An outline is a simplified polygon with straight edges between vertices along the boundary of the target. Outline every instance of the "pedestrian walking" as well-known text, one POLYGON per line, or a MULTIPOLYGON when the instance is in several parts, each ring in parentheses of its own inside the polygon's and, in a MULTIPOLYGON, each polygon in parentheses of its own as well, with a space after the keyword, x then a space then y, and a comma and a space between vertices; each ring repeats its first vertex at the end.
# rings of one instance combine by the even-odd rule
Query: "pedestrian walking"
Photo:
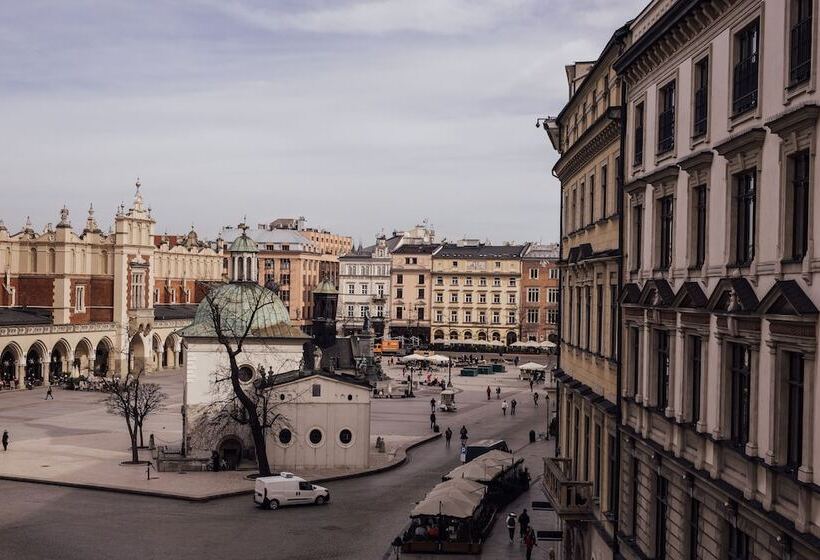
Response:
POLYGON ((538 407, 539 405, 539 394, 534 392, 533 397, 535 407, 538 407))
POLYGON ((2 437, 2 442, 3 450, 6 451, 8 447, 9 439, 9 434, 7 430, 4 430, 2 437))
POLYGON ((487 400, 491 400, 491 389, 489 385, 488 385, 486 390, 487 396, 487 400))
POLYGON ((506 416, 506 414, 508 406, 506 399, 504 401, 503 399, 501 406, 503 415, 506 416))
POLYGON ((516 521, 516 514, 511 512, 507 516, 505 523, 509 533, 509 539, 512 544, 515 535, 516 521))
POLYGON ((533 392, 534 384, 534 380, 531 378, 529 382, 529 384, 531 392, 533 392))
POLYGON ((468 438, 468 431, 464 425, 463 425, 460 431, 460 438, 462 442, 466 441, 468 438))
POLYGON ((44 400, 48 400, 49 398, 53 400, 54 399, 51 386, 48 386, 46 395, 44 400))
POLYGON ((449 447, 453 433, 449 425, 445 431, 445 435, 446 447, 449 447))
POLYGON ((431 409, 431 413, 434 413, 436 408, 436 402, 435 398, 431 398, 430 403, 431 409))
POLYGON ((496 391, 497 400, 500 399, 501 391, 501 390, 500 386, 497 386, 496 391))
POLYGON ((518 517, 518 521, 520 528, 520 537, 523 541, 527 533, 529 528, 530 518, 525 507, 522 512, 518 517))
POLYGON ((511 404, 511 415, 515 415, 516 407, 517 405, 517 401, 514 399, 512 399, 511 404))
POLYGON ((515 356, 514 360, 514 364, 517 368, 519 364, 519 357, 517 356, 515 356))
POLYGON ((430 415, 431 429, 435 430, 436 420, 436 416, 434 412, 433 411, 430 415))
MULTIPOLYGON (((531 560, 532 556, 533 548, 537 546, 537 541, 535 533, 533 529, 529 528, 524 539, 525 548, 526 554, 526 560, 531 560)), ((550 557, 554 559, 554 556, 550 557)))

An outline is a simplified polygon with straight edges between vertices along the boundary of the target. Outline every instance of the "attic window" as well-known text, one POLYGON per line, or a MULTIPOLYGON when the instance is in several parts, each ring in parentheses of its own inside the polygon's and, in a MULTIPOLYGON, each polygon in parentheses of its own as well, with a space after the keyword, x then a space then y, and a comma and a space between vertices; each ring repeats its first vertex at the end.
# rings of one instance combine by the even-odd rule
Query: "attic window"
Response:
POLYGON ((321 395, 321 385, 319 384, 313 384, 312 387, 312 396, 315 397, 320 397, 321 395))

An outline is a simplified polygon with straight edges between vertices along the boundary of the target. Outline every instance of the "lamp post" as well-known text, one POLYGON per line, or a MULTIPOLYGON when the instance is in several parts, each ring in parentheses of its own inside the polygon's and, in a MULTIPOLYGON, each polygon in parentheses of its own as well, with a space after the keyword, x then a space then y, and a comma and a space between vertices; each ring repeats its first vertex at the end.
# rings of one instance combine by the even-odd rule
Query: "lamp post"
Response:
POLYGON ((452 362, 452 358, 448 356, 448 382, 447 384, 448 388, 452 388, 451 374, 452 362))

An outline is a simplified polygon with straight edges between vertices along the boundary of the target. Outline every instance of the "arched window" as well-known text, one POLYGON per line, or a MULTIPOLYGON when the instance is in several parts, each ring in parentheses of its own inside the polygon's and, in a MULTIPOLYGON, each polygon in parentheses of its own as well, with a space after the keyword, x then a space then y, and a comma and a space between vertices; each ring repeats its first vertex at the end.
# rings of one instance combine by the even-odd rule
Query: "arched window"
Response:
POLYGON ((500 333, 498 331, 494 331, 492 334, 492 340, 495 341, 500 341, 501 339, 500 333))
POLYGON ((464 334, 464 340, 470 340, 472 339, 472 335, 471 331, 466 331, 464 334))
POLYGON ((452 340, 458 340, 459 338, 458 332, 456 331, 451 331, 449 335, 449 338, 452 340))

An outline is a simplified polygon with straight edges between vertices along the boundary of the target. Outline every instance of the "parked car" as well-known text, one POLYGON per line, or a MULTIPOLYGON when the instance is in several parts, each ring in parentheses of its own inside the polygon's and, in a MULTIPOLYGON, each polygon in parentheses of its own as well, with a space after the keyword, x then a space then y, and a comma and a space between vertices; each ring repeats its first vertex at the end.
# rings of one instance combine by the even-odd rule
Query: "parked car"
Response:
POLYGON ((505 440, 493 440, 487 439, 477 441, 471 444, 466 447, 465 462, 468 462, 492 450, 500 450, 506 452, 511 452, 505 440))
POLYGON ((322 505, 328 503, 330 499, 329 490, 321 486, 315 485, 289 472, 282 472, 278 475, 257 478, 255 484, 254 502, 264 508, 275 510, 285 505, 311 504, 322 505))

